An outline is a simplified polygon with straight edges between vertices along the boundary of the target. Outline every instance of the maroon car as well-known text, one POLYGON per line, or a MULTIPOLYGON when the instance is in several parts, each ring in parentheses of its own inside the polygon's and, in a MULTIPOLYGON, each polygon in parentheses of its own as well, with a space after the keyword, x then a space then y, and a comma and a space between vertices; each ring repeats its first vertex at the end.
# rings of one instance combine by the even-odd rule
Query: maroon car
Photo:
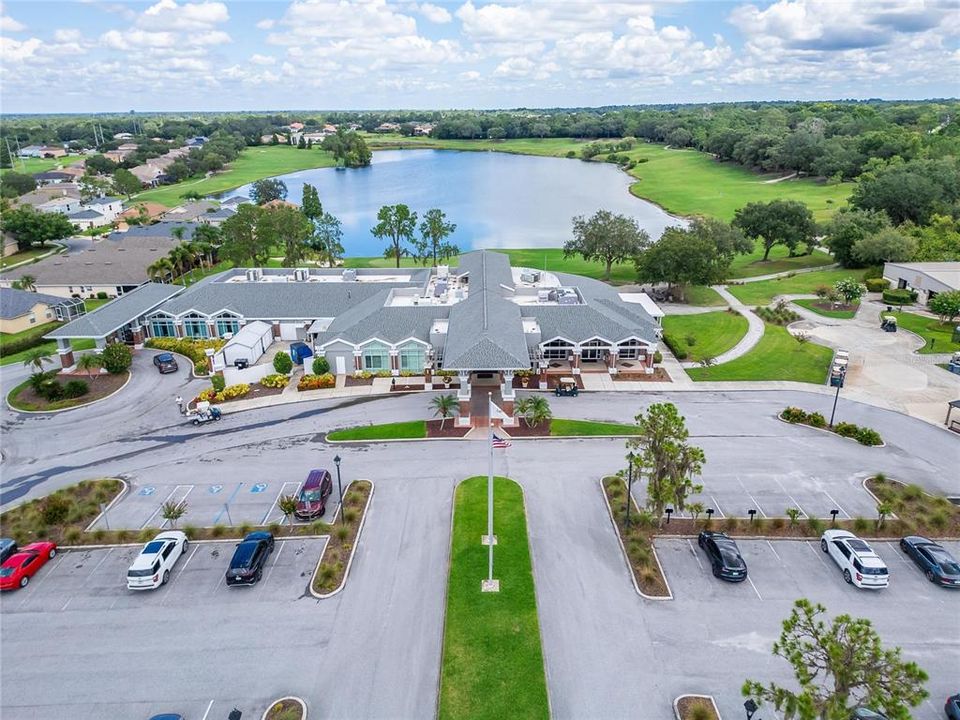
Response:
POLYGON ((303 484, 297 497, 297 506, 295 512, 295 518, 302 520, 308 520, 320 517, 325 514, 327 499, 332 492, 332 478, 329 471, 322 469, 315 469, 310 471, 307 479, 303 484))

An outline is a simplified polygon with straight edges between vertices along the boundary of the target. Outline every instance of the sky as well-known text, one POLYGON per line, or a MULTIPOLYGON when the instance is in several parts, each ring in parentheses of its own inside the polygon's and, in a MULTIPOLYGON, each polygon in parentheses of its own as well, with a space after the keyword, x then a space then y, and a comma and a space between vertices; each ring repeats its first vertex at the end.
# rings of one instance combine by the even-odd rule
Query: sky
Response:
POLYGON ((310 0, 243 2, 160 0, 144 2, 12 0, 0 4, 0 113, 168 111, 508 108, 557 107, 792 99, 914 99, 960 96, 960 3, 955 0, 844 0, 581 2, 575 0, 418 2, 378 0, 310 0))

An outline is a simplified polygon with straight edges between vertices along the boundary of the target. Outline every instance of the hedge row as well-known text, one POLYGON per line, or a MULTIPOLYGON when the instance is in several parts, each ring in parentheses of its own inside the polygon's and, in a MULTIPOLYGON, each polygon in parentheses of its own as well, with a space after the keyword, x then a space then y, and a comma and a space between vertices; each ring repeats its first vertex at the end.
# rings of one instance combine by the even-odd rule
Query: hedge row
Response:
POLYGON ((60 325, 60 323, 48 323, 40 327, 35 328, 30 334, 18 338, 14 340, 3 340, 0 344, 0 358, 35 348, 47 342, 43 337, 45 335, 60 325))
POLYGON ((910 304, 916 301, 918 296, 916 292, 905 289, 891 289, 889 290, 884 290, 882 294, 882 298, 885 303, 892 304, 910 304))
POLYGON ((207 340, 183 338, 151 338, 146 341, 145 347, 179 353, 191 359, 197 372, 203 374, 207 373, 207 363, 205 349, 219 350, 226 342, 222 339, 211 339, 207 340))
POLYGON ((688 359, 688 353, 683 347, 679 345, 678 341, 670 335, 664 332, 662 339, 678 361, 682 361, 688 359))
POLYGON ((884 278, 867 278, 864 282, 869 292, 885 292, 889 287, 890 281, 884 278))
POLYGON ((874 446, 880 445, 884 442, 878 432, 868 427, 860 427, 853 423, 841 422, 831 428, 827 428, 827 422, 823 415, 817 412, 809 413, 799 408, 793 407, 787 407, 781 414, 781 418, 788 422, 796 424, 804 424, 817 428, 827 429, 841 436, 854 439, 863 445, 874 446))

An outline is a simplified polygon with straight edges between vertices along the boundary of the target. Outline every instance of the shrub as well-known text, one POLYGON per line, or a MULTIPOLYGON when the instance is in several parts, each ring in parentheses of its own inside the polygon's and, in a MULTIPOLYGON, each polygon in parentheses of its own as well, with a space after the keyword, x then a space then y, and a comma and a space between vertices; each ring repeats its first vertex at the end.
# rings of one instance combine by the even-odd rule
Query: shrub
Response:
POLYGON ((77 398, 81 397, 89 392, 88 384, 84 381, 80 380, 69 380, 64 387, 64 395, 68 398, 77 398))
POLYGON ((315 375, 322 375, 330 372, 330 365, 326 358, 322 356, 317 356, 313 358, 312 367, 312 373, 315 375))
POLYGON ((837 434, 843 437, 856 438, 859 430, 858 426, 854 424, 846 422, 840 422, 834 426, 833 431, 837 434))
POLYGON ((70 527, 64 534, 64 538, 68 543, 72 544, 76 544, 80 540, 82 536, 82 532, 79 528, 75 527, 70 527))
POLYGON ((105 291, 101 291, 96 293, 96 298, 101 300, 105 300, 108 299, 108 295, 105 291))
POLYGON ((576 157, 576 152, 573 150, 569 150, 566 154, 566 158, 571 159, 576 157))
POLYGON ((701 704, 697 704, 692 707, 690 715, 690 720, 710 720, 712 713, 707 707, 701 704))
POLYGON ((194 540, 198 535, 198 530, 195 526, 191 525, 185 525, 182 530, 190 540, 194 540))
POLYGON ((823 428, 827 426, 826 420, 822 414, 818 412, 808 414, 806 419, 806 423, 813 427, 819 428, 823 428))
POLYGON ((949 523, 949 517, 947 513, 943 511, 938 511, 931 514, 928 519, 930 526, 938 530, 944 530, 949 523))
POLYGON ((101 353, 101 358, 103 366, 110 374, 119 374, 128 370, 132 362, 132 353, 129 347, 122 343, 115 342, 107 345, 101 353))
POLYGON ((332 388, 336 386, 336 379, 332 374, 327 373, 322 375, 307 374, 301 377, 297 387, 298 391, 332 388))
POLYGON ((39 394, 48 401, 52 402, 62 399, 64 395, 64 387, 58 382, 52 379, 43 383, 39 391, 39 394))
POLYGON ((792 423, 801 423, 806 421, 807 417, 807 413, 799 408, 793 407, 788 407, 782 411, 781 416, 785 421, 792 423))
POLYGON ((127 542, 130 538, 130 531, 126 529, 120 529, 115 532, 115 538, 118 543, 123 543, 127 542))
POLYGON ((858 429, 855 437, 859 443, 869 446, 877 446, 882 444, 882 439, 878 432, 870 428, 860 427, 858 429))
POLYGON ((40 512, 40 518, 45 525, 59 525, 65 521, 71 509, 71 503, 64 497, 58 494, 54 494, 47 497, 43 502, 40 512))
POLYGON ((280 523, 276 522, 273 522, 268 525, 267 529, 271 534, 276 535, 280 533, 281 527, 280 523))
POLYGON ((151 541, 157 533, 157 529, 149 527, 145 527, 139 532, 138 537, 138 541, 145 543, 151 541))
POLYGON ((778 517, 770 520, 770 525, 772 529, 778 530, 782 529, 785 525, 785 519, 778 517))
POLYGON ((824 522, 818 518, 811 517, 806 520, 806 527, 810 534, 817 536, 821 535, 824 529, 824 522))
POLYGON ((872 523, 865 518, 859 516, 853 519, 853 526, 854 530, 858 533, 863 533, 870 529, 872 523))
POLYGON ((654 352, 653 360, 654 359, 654 364, 659 364, 663 362, 663 357, 662 353, 658 350, 654 352))
POLYGON ((679 362, 688 358, 688 354, 685 349, 681 347, 678 341, 669 334, 663 334, 663 340, 679 362))
POLYGON ((218 538, 224 535, 226 531, 226 527, 222 524, 217 523, 219 524, 215 524, 211 530, 211 537, 218 538))
POLYGON ((918 501, 923 497, 924 491, 919 485, 911 483, 905 486, 902 491, 902 497, 908 501, 918 501))
POLYGON ((338 525, 334 532, 336 538, 341 542, 345 541, 349 534, 349 528, 343 525, 338 525))
POLYGON ((917 293, 906 289, 891 289, 883 291, 882 298, 884 302, 892 305, 911 304, 917 299, 917 293))
POLYGON ((889 281, 883 278, 872 278, 864 280, 867 288, 868 292, 885 292, 889 287, 889 281))
POLYGON ((225 387, 223 391, 217 394, 216 399, 219 401, 235 399, 247 395, 250 391, 250 384, 242 383, 225 387))
POLYGON ((274 388, 285 388, 289 382, 290 378, 289 376, 281 374, 270 374, 261 379, 260 383, 263 387, 274 388))
POLYGON ((224 390, 226 383, 225 378, 221 375, 214 375, 211 377, 211 381, 213 388, 216 392, 220 392, 224 390))
POLYGON ((289 374, 293 367, 293 361, 287 353, 281 351, 276 353, 273 359, 273 366, 277 373, 285 374, 289 374))

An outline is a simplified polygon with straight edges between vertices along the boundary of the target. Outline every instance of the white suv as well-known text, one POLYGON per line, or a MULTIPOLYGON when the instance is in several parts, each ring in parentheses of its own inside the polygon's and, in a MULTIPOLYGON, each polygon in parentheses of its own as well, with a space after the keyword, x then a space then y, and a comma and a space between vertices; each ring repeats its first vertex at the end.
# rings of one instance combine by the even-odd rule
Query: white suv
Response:
POLYGON ((846 530, 832 529, 824 532, 820 542, 821 549, 831 557, 842 570, 845 581, 859 588, 879 588, 888 587, 889 575, 887 567, 883 561, 866 542, 846 530))
POLYGON ((129 569, 127 575, 127 589, 132 590, 152 590, 164 584, 169 580, 170 572, 176 562, 185 552, 188 542, 187 536, 182 531, 167 531, 159 534, 151 541, 146 544, 129 569))

